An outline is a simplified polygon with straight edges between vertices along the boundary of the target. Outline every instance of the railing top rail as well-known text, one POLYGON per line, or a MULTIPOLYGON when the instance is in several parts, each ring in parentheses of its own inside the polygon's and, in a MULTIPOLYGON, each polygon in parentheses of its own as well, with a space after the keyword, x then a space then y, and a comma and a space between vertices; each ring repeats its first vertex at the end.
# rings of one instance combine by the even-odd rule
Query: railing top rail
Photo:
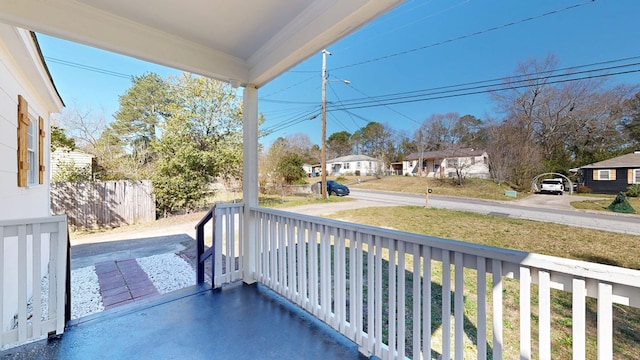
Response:
POLYGON ((215 211, 216 205, 214 205, 203 217, 195 226, 195 229, 197 229, 203 226, 210 220, 213 218, 213 215, 215 211))
POLYGON ((230 208, 243 207, 244 205, 245 204, 241 202, 239 203, 219 203, 214 206, 216 208, 221 209, 230 208))
POLYGON ((38 223, 42 224, 49 223, 53 223, 66 222, 67 216, 65 215, 52 215, 54 216, 40 217, 28 218, 24 218, 5 220, 0 220, 0 226, 9 226, 24 225, 28 225, 38 223))
POLYGON ((218 204, 214 204, 211 208, 195 226, 195 229, 197 229, 205 224, 212 219, 215 213, 216 209, 223 209, 239 207, 243 207, 245 205, 242 203, 216 203, 218 204))
POLYGON ((635 287, 639 287, 640 270, 637 270, 558 257, 489 246, 469 243, 460 241, 410 233, 336 220, 316 217, 278 210, 260 207, 252 207, 250 211, 255 212, 275 215, 325 226, 335 227, 347 230, 385 238, 398 240, 413 244, 426 245, 441 249, 483 257, 540 269, 552 271, 619 284, 635 287))

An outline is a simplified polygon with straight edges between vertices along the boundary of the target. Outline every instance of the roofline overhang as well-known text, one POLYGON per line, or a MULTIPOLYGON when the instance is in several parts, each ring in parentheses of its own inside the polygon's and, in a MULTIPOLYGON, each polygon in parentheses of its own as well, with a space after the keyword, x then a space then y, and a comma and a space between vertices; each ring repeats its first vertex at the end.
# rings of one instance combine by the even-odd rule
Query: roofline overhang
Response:
POLYGON ((235 86, 246 86, 250 84, 256 87, 260 87, 302 61, 315 54, 325 47, 351 33, 376 17, 396 6, 404 0, 355 0, 345 1, 335 0, 317 1, 281 29, 271 40, 266 43, 248 59, 239 58, 149 26, 134 22, 126 18, 74 1, 47 0, 0 1, 0 21, 34 31, 166 66, 228 82, 235 86))

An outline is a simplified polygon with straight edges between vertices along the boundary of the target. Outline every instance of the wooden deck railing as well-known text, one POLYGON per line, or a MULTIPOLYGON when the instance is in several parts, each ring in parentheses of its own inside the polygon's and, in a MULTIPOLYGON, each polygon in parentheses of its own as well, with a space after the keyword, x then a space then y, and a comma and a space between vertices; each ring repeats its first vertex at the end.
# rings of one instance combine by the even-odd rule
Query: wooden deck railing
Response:
POLYGON ((66 216, 51 216, 53 217, 0 221, 0 348, 13 346, 44 338, 49 334, 63 334, 66 321, 68 273, 68 241, 66 216))
MULTIPOLYGON (((611 359, 614 355, 614 311, 627 309, 640 315, 640 271, 580 261, 490 247, 313 217, 265 208, 251 208, 251 216, 256 228, 258 281, 295 303, 358 344, 363 353, 386 359, 402 358, 485 359, 537 358, 546 359, 561 357, 611 359)), ((224 234, 227 252, 224 260, 228 270, 232 256, 242 259, 230 244, 240 239, 242 205, 229 205, 220 210, 221 218, 216 218, 216 239, 224 234)), ((224 268, 217 266, 218 285, 232 278, 224 268)), ((217 262, 224 259, 217 255, 217 262)))

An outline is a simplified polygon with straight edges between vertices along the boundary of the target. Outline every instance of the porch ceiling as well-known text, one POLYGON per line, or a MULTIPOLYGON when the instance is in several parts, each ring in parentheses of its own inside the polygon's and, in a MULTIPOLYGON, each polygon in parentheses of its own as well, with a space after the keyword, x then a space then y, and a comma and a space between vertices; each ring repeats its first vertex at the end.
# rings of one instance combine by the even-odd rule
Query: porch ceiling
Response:
POLYGON ((401 0, 272 0, 250 1, 196 0, 166 0, 144 1, 118 0, 0 0, 0 20, 16 26, 172 67, 230 82, 235 85, 252 84, 259 87, 298 63, 403 1, 401 0))

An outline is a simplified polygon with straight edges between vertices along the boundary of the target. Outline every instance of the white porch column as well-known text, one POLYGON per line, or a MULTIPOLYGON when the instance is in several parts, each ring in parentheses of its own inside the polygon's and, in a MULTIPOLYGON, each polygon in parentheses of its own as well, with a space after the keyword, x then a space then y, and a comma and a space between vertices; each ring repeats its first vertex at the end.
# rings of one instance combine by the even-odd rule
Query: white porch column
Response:
POLYGON ((244 282, 250 284, 256 282, 257 257, 256 253, 257 249, 255 227, 255 220, 251 217, 250 208, 258 205, 258 90, 252 85, 248 85, 244 88, 243 97, 243 201, 245 206, 244 213, 244 223, 242 245, 244 257, 244 269, 243 278, 244 282))

